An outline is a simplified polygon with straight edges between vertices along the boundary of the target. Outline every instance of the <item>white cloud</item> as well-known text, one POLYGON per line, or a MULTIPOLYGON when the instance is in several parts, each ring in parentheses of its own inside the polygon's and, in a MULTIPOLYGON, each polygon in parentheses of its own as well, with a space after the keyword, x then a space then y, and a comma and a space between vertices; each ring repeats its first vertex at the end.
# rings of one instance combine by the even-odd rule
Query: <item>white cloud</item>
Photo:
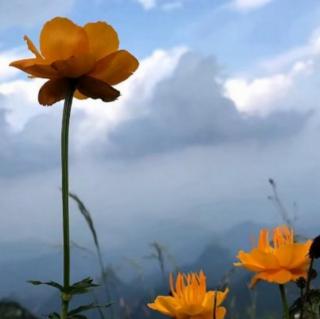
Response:
POLYGON ((146 10, 150 10, 155 8, 159 8, 162 10, 167 11, 171 11, 183 7, 184 2, 188 1, 186 0, 135 0, 146 10))
POLYGON ((144 9, 149 10, 155 7, 157 3, 156 4, 156 0, 138 0, 136 1, 142 5, 144 9))
POLYGON ((298 93, 306 99, 308 95, 313 96, 311 85, 312 85, 312 75, 317 69, 319 64, 320 42, 320 29, 316 29, 311 35, 305 44, 291 49, 277 56, 259 62, 257 68, 253 71, 256 73, 258 69, 264 75, 252 76, 249 74, 229 78, 225 82, 225 87, 226 95, 233 100, 238 108, 243 112, 265 114, 271 112, 280 105, 283 108, 290 107, 292 103, 288 102, 293 95, 297 98, 298 93), (310 87, 304 88, 304 94, 300 89, 308 78, 310 87))
POLYGON ((16 76, 19 72, 16 68, 10 67, 9 66, 10 62, 14 61, 15 60, 21 59, 24 57, 23 54, 23 49, 17 48, 14 49, 5 51, 0 53, 0 83, 3 82, 7 81, 12 78, 16 76))
MULTIPOLYGON (((261 188, 270 173, 274 174, 274 167, 270 164, 287 152, 288 144, 281 144, 275 155, 273 145, 279 143, 278 138, 292 126, 304 126, 300 116, 292 122, 290 117, 276 117, 266 121, 259 119, 248 120, 239 115, 231 101, 223 98, 220 85, 214 79, 218 72, 214 61, 189 54, 180 59, 186 48, 179 48, 168 51, 157 50, 153 55, 142 61, 138 72, 120 87, 123 95, 116 103, 107 104, 95 101, 75 102, 75 111, 83 110, 87 116, 81 117, 81 112, 75 112, 71 125, 71 139, 77 139, 71 145, 71 187, 95 213, 96 224, 103 229, 107 226, 118 230, 109 235, 114 242, 120 237, 126 236, 126 240, 121 241, 121 248, 133 235, 128 233, 128 224, 132 224, 134 232, 141 234, 141 241, 155 234, 146 231, 152 226, 140 229, 135 220, 147 217, 155 223, 160 220, 177 220, 187 218, 192 222, 194 213, 201 214, 201 224, 206 225, 208 220, 219 215, 220 211, 234 216, 234 210, 246 196, 250 197, 249 203, 261 197, 261 188), (113 160, 109 145, 98 139, 104 130, 121 123, 125 119, 132 119, 137 124, 138 132, 130 125, 127 135, 137 138, 127 145, 119 140, 115 142, 129 152, 119 160, 113 160), (75 155, 73 147, 89 136, 94 138, 101 153, 92 152, 89 144, 75 155), (266 149, 252 145, 252 138, 264 140, 270 135, 274 144, 266 149), (134 159, 130 156, 131 150, 139 152, 140 141, 144 150, 150 145, 149 153, 134 159), (244 180, 248 183, 235 195, 230 193, 230 185, 237 185, 244 180), (145 126, 139 120, 144 118, 141 114, 148 115, 150 125, 145 126), (213 207, 220 210, 212 217, 213 207), (173 148, 162 148, 169 143, 173 148), (120 223, 120 219, 127 220, 126 224, 120 223), (112 225, 107 224, 110 218, 112 225)), ((42 115, 29 120, 23 131, 9 137, 5 134, 1 135, 7 147, 1 147, 2 175, 10 171, 13 177, 5 180, 0 175, 0 186, 3 202, 3 208, 9 216, 8 227, 0 233, 4 238, 11 226, 19 232, 10 232, 10 238, 27 237, 34 233, 34 224, 27 229, 21 219, 21 206, 28 213, 29 219, 36 220, 41 232, 37 232, 37 236, 44 238, 57 236, 53 230, 48 230, 48 225, 56 224, 59 219, 55 213, 59 203, 59 172, 55 169, 59 164, 59 132, 61 116, 61 105, 43 109, 36 104, 37 82, 30 80, 16 80, 2 85, 1 90, 6 102, 12 101, 12 109, 18 105, 40 111, 42 115), (32 210, 30 204, 40 191, 35 185, 41 185, 41 199, 36 209, 32 210), (20 95, 21 101, 13 100, 20 95), (22 167, 24 174, 17 170, 22 167)), ((73 225, 76 234, 83 236, 78 226, 84 222, 79 218, 73 225)), ((283 168, 292 173, 284 160, 277 168, 281 173, 283 168)), ((257 216, 255 206, 250 216, 258 218, 267 215, 260 211, 257 216)), ((240 211, 233 221, 244 218, 240 211)), ((226 219, 220 218, 218 228, 226 219)), ((244 216, 248 217, 247 208, 244 216)), ((295 175, 297 179, 303 174, 295 175)), ((297 66, 298 71, 303 67, 297 66)))
POLYGON ((10 127, 13 131, 21 131, 29 120, 41 112, 41 107, 37 104, 37 100, 38 92, 40 88, 44 81, 39 79, 30 79, 28 80, 15 80, 9 81, 5 83, 0 83, 0 95, 4 95, 4 100, 2 103, 1 108, 6 109, 6 116, 5 118, 10 127))
MULTIPOLYGON (((121 249, 131 242, 140 247, 155 236, 152 226, 160 220, 172 225, 174 221, 187 220, 193 224, 196 217, 201 216, 197 223, 206 226, 213 221, 216 228, 224 226, 227 217, 231 223, 245 218, 268 219, 267 209, 262 210, 267 177, 279 175, 292 183, 292 170, 297 181, 301 186, 301 177, 306 179, 305 170, 317 163, 319 159, 312 154, 311 161, 306 161, 305 141, 292 147, 288 142, 274 141, 266 146, 255 145, 250 138, 262 132, 255 123, 242 119, 233 107, 233 103, 222 98, 225 104, 220 105, 221 97, 220 85, 212 87, 216 68, 208 59, 185 59, 183 64, 180 58, 186 48, 178 48, 168 51, 158 50, 142 61, 139 69, 132 78, 121 85, 122 98, 117 102, 109 104, 91 100, 82 102, 75 101, 75 111, 80 109, 86 113, 85 117, 73 117, 71 135, 78 140, 70 146, 78 145, 83 137, 98 139, 100 134, 124 120, 152 111, 156 116, 150 118, 166 137, 175 132, 179 139, 190 133, 188 141, 199 135, 220 139, 220 131, 224 134, 225 143, 213 146, 209 144, 199 145, 148 156, 134 160, 113 161, 109 158, 87 158, 90 148, 82 148, 80 157, 71 152, 71 187, 85 202, 95 214, 95 220, 102 234, 107 227, 116 231, 101 239, 118 243, 121 249), (238 140, 239 129, 249 136, 249 142, 238 140), (232 186, 241 184, 245 180, 245 187, 240 187, 239 192, 229 193, 232 186), (213 88, 218 95, 218 101, 212 98, 213 88), (290 155, 295 161, 286 162, 290 150, 290 155), (146 221, 142 226, 136 221, 142 219, 146 221), (131 240, 138 232, 139 240, 131 240), (203 127, 217 129, 207 131, 203 127), (302 157, 304 167, 299 165, 302 157), (275 160, 280 164, 274 167, 275 160), (181 62, 179 69, 175 66, 181 62), (244 206, 242 211, 236 209, 244 206)), ((5 228, 1 229, 1 238, 9 237, 13 239, 30 236, 35 233, 34 223, 27 227, 21 216, 21 206, 41 231, 36 233, 39 238, 57 238, 59 193, 59 172, 55 169, 59 163, 59 130, 62 105, 44 109, 37 105, 38 82, 33 80, 9 80, 0 86, 5 102, 12 101, 5 107, 19 110, 18 106, 25 109, 39 110, 43 116, 29 120, 24 131, 16 135, 17 146, 9 139, 9 155, 5 157, 7 166, 2 162, 2 172, 10 169, 14 177, 5 179, 0 176, 0 185, 3 207, 9 217, 5 228), (38 196, 41 191, 39 204, 35 209, 31 205, 38 196), (22 166, 26 175, 16 172, 22 166), (29 166, 37 168, 36 174, 29 166)), ((158 149, 163 141, 151 135, 148 127, 136 137, 140 141, 142 136, 158 149)), ((77 238, 85 239, 82 231, 83 220, 75 216, 73 225, 77 238)), ((303 73, 304 64, 297 64, 290 73, 303 73)), ((108 144, 98 142, 99 149, 109 153, 108 144)), ((274 136, 274 126, 267 125, 265 132, 274 136)), ((312 185, 304 184, 304 191, 318 189, 312 185)), ((8 137, 3 134, 2 139, 5 143, 8 137)), ((278 128, 283 126, 280 118, 278 128)))
POLYGON ((237 10, 242 11, 247 11, 259 8, 264 6, 272 2, 274 0, 235 0, 231 3, 231 7, 237 10))
MULTIPOLYGON (((128 80, 118 86, 122 95, 120 99, 113 103, 111 107, 98 100, 86 100, 84 101, 74 100, 74 108, 80 110, 87 115, 78 128, 80 135, 86 137, 81 139, 80 147, 84 144, 106 133, 118 123, 139 112, 140 103, 151 96, 155 86, 162 80, 168 77, 174 70, 182 54, 188 50, 184 47, 178 47, 171 50, 155 50, 153 54, 141 61, 137 72, 128 80), (138 94, 139 100, 136 99, 138 94)), ((22 72, 9 66, 10 62, 23 56, 20 49, 8 50, 0 53, 0 73, 1 77, 0 88, 0 94, 5 98, 0 107, 7 110, 6 115, 6 120, 13 131, 18 131, 22 130, 27 122, 35 116, 44 111, 38 104, 37 99, 38 91, 45 80, 35 79, 17 79, 17 76, 22 75, 22 72)), ((52 108, 46 108, 47 111, 52 108)))
MULTIPOLYGON (((278 106, 278 102, 286 98, 297 81, 301 80, 301 76, 307 76, 314 71, 313 70, 314 65, 312 60, 300 61, 295 63, 287 73, 278 73, 268 76, 264 76, 248 79, 244 77, 232 78, 228 79, 225 83, 226 96, 232 99, 235 103, 238 109, 247 113, 258 113, 263 115, 271 112, 278 106)), ((285 108, 288 103, 283 103, 283 108, 285 108)))
POLYGON ((319 55, 320 51, 320 27, 312 32, 310 37, 305 44, 295 47, 274 57, 268 58, 260 62, 259 65, 264 70, 270 72, 276 71, 287 67, 299 60, 313 59, 319 55))
POLYGON ((153 54, 140 62, 140 66, 133 76, 123 83, 118 86, 122 95, 119 100, 113 103, 112 107, 106 107, 105 103, 98 100, 93 100, 77 101, 74 103, 86 113, 86 118, 82 123, 80 127, 81 132, 78 133, 82 136, 86 136, 80 141, 85 144, 100 136, 104 136, 120 122, 139 115, 146 110, 141 109, 143 102, 151 97, 157 84, 168 77, 173 73, 178 62, 181 56, 187 51, 187 47, 178 47, 167 51, 163 50, 155 50, 153 54))

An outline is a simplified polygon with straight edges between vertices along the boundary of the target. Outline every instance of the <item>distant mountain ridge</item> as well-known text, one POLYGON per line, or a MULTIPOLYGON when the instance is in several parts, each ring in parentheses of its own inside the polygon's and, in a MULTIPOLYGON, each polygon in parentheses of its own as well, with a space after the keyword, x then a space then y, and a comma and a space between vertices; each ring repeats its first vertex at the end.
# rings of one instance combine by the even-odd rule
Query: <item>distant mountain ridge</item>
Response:
MULTIPOLYGON (((228 300, 244 318, 252 298, 252 293, 247 287, 251 275, 240 269, 236 269, 232 266, 239 249, 250 249, 253 239, 258 237, 258 233, 262 226, 251 222, 243 222, 219 234, 204 234, 199 237, 199 241, 192 245, 183 245, 183 235, 178 246, 180 250, 183 249, 183 263, 177 258, 179 270, 186 272, 204 270, 208 279, 208 287, 215 290, 222 285, 224 281, 231 287, 228 300)), ((59 296, 55 290, 47 287, 33 287, 25 281, 32 279, 61 281, 62 250, 57 246, 35 242, 29 244, 1 243, 0 248, 3 252, 0 258, 0 297, 5 297, 17 301, 34 313, 40 316, 58 309, 60 305, 59 296), (22 255, 18 254, 23 250, 22 255)), ((126 279, 129 265, 118 267, 116 259, 110 260, 117 265, 112 276, 115 283, 111 289, 114 293, 114 301, 118 304, 120 299, 130 303, 132 319, 142 319, 148 311, 144 305, 152 300, 156 294, 168 294, 168 280, 164 280, 159 270, 159 266, 155 260, 148 260, 143 257, 149 254, 147 242, 145 255, 139 256, 142 269, 140 275, 131 269, 131 280, 126 279)), ((72 266, 73 282, 87 276, 99 277, 99 272, 96 255, 74 248, 72 255, 72 266)), ((262 315, 268 311, 276 312, 279 307, 278 300, 274 301, 270 298, 271 294, 278 294, 277 287, 260 283, 256 289, 258 306, 262 315)), ((74 304, 92 302, 92 295, 79 297, 74 304)), ((103 302, 107 301, 102 287, 97 292, 98 298, 103 302)), ((167 278, 169 272, 174 270, 172 265, 168 260, 165 267, 167 278)), ((96 312, 91 312, 89 318, 96 319, 96 312)), ((110 256, 106 254, 104 259, 109 260, 110 256)), ((119 315, 124 309, 118 309, 119 315)), ((196 236, 197 230, 192 234, 196 236)), ((317 232, 317 226, 313 231, 317 232)), ((172 248, 167 246, 170 252, 172 248)), ((170 229, 175 227, 171 224, 170 229)), ((313 233, 309 228, 308 232, 313 233)), ((193 237, 196 242, 197 237, 193 237)))

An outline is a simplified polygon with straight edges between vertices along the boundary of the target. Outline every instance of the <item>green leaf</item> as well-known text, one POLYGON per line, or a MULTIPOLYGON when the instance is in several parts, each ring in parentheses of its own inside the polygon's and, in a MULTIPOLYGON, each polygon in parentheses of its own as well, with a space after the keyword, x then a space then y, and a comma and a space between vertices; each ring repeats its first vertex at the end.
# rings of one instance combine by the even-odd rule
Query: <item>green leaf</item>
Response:
POLYGON ((83 216, 85 219, 92 234, 94 241, 95 245, 99 252, 100 252, 100 248, 98 239, 94 225, 93 220, 89 211, 84 204, 76 194, 69 192, 69 196, 77 203, 79 211, 83 216))
POLYGON ((45 285, 53 287, 61 291, 63 291, 63 286, 58 283, 53 281, 45 282, 38 281, 34 280, 28 280, 30 281, 26 281, 29 283, 36 286, 41 285, 45 285))
POLYGON ((67 293, 71 295, 82 294, 87 292, 91 289, 89 288, 92 288, 100 286, 92 282, 94 281, 89 277, 86 278, 73 284, 73 285, 68 288, 67 293))
POLYGON ((80 306, 70 311, 69 311, 68 315, 75 315, 80 313, 86 311, 99 308, 106 308, 111 306, 113 304, 111 303, 104 305, 100 305, 93 303, 85 305, 81 306, 80 306))
POLYGON ((301 313, 302 304, 304 304, 303 308, 304 310, 304 319, 312 319, 319 318, 320 312, 320 290, 314 289, 313 289, 309 291, 308 295, 303 297, 304 298, 298 298, 289 309, 290 313, 290 318, 295 318, 295 314, 296 315, 301 313))

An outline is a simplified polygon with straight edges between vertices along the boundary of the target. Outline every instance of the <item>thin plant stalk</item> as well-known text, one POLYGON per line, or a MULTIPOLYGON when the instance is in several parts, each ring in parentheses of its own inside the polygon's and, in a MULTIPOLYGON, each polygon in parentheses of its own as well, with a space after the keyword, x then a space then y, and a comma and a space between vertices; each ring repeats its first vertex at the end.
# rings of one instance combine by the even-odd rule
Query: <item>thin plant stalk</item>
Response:
POLYGON ((279 286, 281 298, 283 311, 283 318, 286 319, 290 319, 289 314, 289 309, 287 299, 285 287, 283 284, 280 284, 279 286))
POLYGON ((309 290, 310 292, 310 288, 312 277, 312 272, 313 268, 314 258, 311 258, 308 271, 306 287, 305 295, 308 296, 309 290))
POLYGON ((270 177, 269 182, 272 188, 273 194, 273 196, 270 196, 269 199, 273 201, 278 209, 282 219, 287 226, 293 229, 294 227, 293 222, 289 216, 288 212, 280 198, 277 190, 277 186, 275 181, 271 178, 270 177))
MULTIPOLYGON (((69 192, 69 197, 70 197, 77 203, 79 211, 85 219, 93 237, 94 243, 96 248, 101 275, 105 290, 106 296, 109 300, 110 302, 111 300, 111 294, 108 287, 107 276, 104 263, 103 260, 99 242, 97 234, 95 229, 93 220, 89 211, 85 205, 77 195, 73 193, 69 192)), ((113 319, 114 316, 113 307, 109 307, 111 319, 113 319)), ((98 308, 100 315, 100 317, 102 313, 100 308, 98 308)))
POLYGON ((307 276, 307 280, 305 294, 302 298, 302 302, 300 315, 300 319, 303 319, 304 315, 304 306, 306 301, 307 301, 310 289, 312 273, 313 268, 314 258, 311 258, 310 264, 309 267, 307 276))
MULTIPOLYGON (((70 240, 69 217, 69 189, 68 166, 69 133, 69 127, 72 103, 74 91, 74 87, 70 87, 66 96, 64 104, 62 121, 61 138, 61 159, 62 181, 62 197, 63 219, 63 287, 66 292, 70 286, 70 240)), ((67 319, 70 297, 69 295, 64 293, 62 296, 62 304, 61 319, 67 319)))

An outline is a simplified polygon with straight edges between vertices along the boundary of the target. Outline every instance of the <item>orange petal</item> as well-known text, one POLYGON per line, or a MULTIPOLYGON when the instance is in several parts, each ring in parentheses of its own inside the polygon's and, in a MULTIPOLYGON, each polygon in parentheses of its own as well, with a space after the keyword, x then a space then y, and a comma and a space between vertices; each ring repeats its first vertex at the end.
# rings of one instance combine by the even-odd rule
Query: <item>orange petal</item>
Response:
POLYGON ((150 303, 149 302, 148 307, 154 310, 158 311, 167 316, 174 317, 175 317, 176 314, 177 304, 174 298, 170 296, 160 296, 158 297, 157 297, 154 303, 150 303))
POLYGON ((218 307, 216 310, 216 314, 215 318, 218 319, 224 319, 226 314, 226 309, 223 307, 218 307))
POLYGON ((98 61, 94 69, 89 75, 104 81, 111 85, 115 85, 127 79, 138 67, 139 63, 137 59, 132 55, 128 52, 124 50, 119 51, 115 52, 98 61))
POLYGON ((88 98, 88 97, 84 95, 77 90, 75 90, 74 97, 80 100, 83 100, 88 98))
POLYGON ((206 293, 204 299, 202 303, 203 308, 207 311, 212 311, 214 303, 215 293, 214 291, 210 291, 206 293))
POLYGON ((284 269, 280 269, 278 270, 261 272, 255 275, 251 282, 250 286, 253 287, 256 283, 258 280, 262 280, 274 283, 280 284, 284 284, 292 280, 293 280, 294 276, 292 275, 290 271, 284 269))
POLYGON ((23 71, 25 71, 25 69, 36 64, 40 62, 38 59, 34 58, 29 58, 31 59, 25 59, 14 61, 9 64, 9 66, 12 66, 17 68, 23 71))
POLYGON ((308 268, 308 264, 305 268, 300 269, 296 269, 290 270, 290 271, 292 275, 292 280, 296 280, 301 277, 305 278, 306 280, 307 278, 308 268))
POLYGON ((294 257, 294 253, 295 245, 293 244, 289 244, 285 245, 279 246, 279 248, 275 249, 274 254, 277 258, 281 267, 288 268, 288 269, 292 268, 290 266, 292 263, 294 257))
POLYGON ((115 30, 111 26, 104 22, 97 22, 95 23, 89 23, 84 26, 84 29, 87 34, 89 41, 90 48, 90 52, 94 55, 97 61, 98 60, 104 57, 117 50, 119 46, 119 41, 118 36, 115 30))
POLYGON ((258 248, 266 252, 270 252, 271 249, 269 241, 269 231, 266 229, 262 229, 260 232, 258 244, 258 248))
POLYGON ((190 296, 190 298, 186 304, 182 304, 182 308, 178 309, 179 314, 181 314, 183 318, 198 318, 198 316, 203 314, 205 310, 203 308, 201 304, 199 304, 193 303, 193 297, 195 296, 190 296))
POLYGON ((292 262, 290 266, 291 269, 295 268, 304 267, 305 264, 309 265, 308 264, 310 263, 309 252, 310 247, 313 241, 309 240, 305 243, 298 243, 294 244, 295 249, 294 249, 292 262))
POLYGON ((52 78, 57 77, 57 73, 55 69, 53 69, 50 65, 46 64, 44 60, 40 60, 36 58, 32 59, 25 59, 12 62, 10 65, 19 69, 35 77, 44 78, 52 78))
POLYGON ((311 243, 311 241, 310 241, 305 244, 299 243, 288 244, 280 246, 279 248, 275 250, 275 255, 278 259, 281 266, 288 269, 298 268, 305 265, 309 263, 310 259, 309 260, 308 254, 311 243))
MULTIPOLYGON (((266 256, 270 256, 271 259, 275 260, 275 257, 270 254, 267 254, 260 250, 256 248, 251 251, 251 252, 247 253, 242 251, 239 251, 237 258, 241 261, 237 263, 234 263, 234 267, 235 266, 243 267, 251 271, 257 272, 265 270, 267 268, 271 268, 267 266, 271 263, 267 263, 266 260, 266 256)), ((278 266, 278 262, 277 264, 274 266, 278 266)))
POLYGON ((48 81, 41 87, 38 95, 38 99, 40 104, 45 106, 47 105, 51 105, 65 98, 67 94, 70 89, 70 80, 69 80, 65 78, 62 78, 58 79, 53 79, 48 81))
POLYGON ((273 243, 275 248, 277 248, 283 245, 289 244, 293 244, 294 242, 294 234, 292 229, 285 225, 277 227, 276 227, 273 232, 273 243))
POLYGON ((105 102, 110 102, 115 100, 120 96, 120 92, 108 84, 103 81, 93 78, 89 76, 84 76, 80 78, 77 85, 77 90, 78 88, 79 92, 86 96, 94 99, 98 99, 99 98, 105 102))
POLYGON ((254 249, 248 254, 252 259, 253 262, 254 260, 254 265, 263 267, 265 269, 278 269, 279 267, 279 262, 276 257, 272 254, 270 253, 266 253, 258 249, 254 249))
POLYGON ((47 59, 51 61, 58 60, 65 60, 71 57, 71 56, 75 56, 89 52, 89 41, 86 33, 84 29, 73 23, 73 22, 66 18, 57 17, 47 22, 44 26, 41 32, 40 37, 40 47, 42 55, 47 59))
POLYGON ((28 48, 37 58, 42 59, 42 57, 38 50, 28 36, 25 35, 24 38, 25 42, 26 41, 28 48))
POLYGON ((73 56, 66 60, 59 60, 55 61, 51 64, 54 69, 58 72, 59 76, 63 77, 76 78, 88 73, 90 71, 91 71, 94 66, 95 61, 93 56, 89 54, 84 54, 77 56, 73 56))
POLYGON ((227 287, 223 292, 221 291, 216 292, 217 294, 217 304, 218 306, 222 304, 222 303, 225 299, 228 293, 229 293, 229 289, 227 287))

